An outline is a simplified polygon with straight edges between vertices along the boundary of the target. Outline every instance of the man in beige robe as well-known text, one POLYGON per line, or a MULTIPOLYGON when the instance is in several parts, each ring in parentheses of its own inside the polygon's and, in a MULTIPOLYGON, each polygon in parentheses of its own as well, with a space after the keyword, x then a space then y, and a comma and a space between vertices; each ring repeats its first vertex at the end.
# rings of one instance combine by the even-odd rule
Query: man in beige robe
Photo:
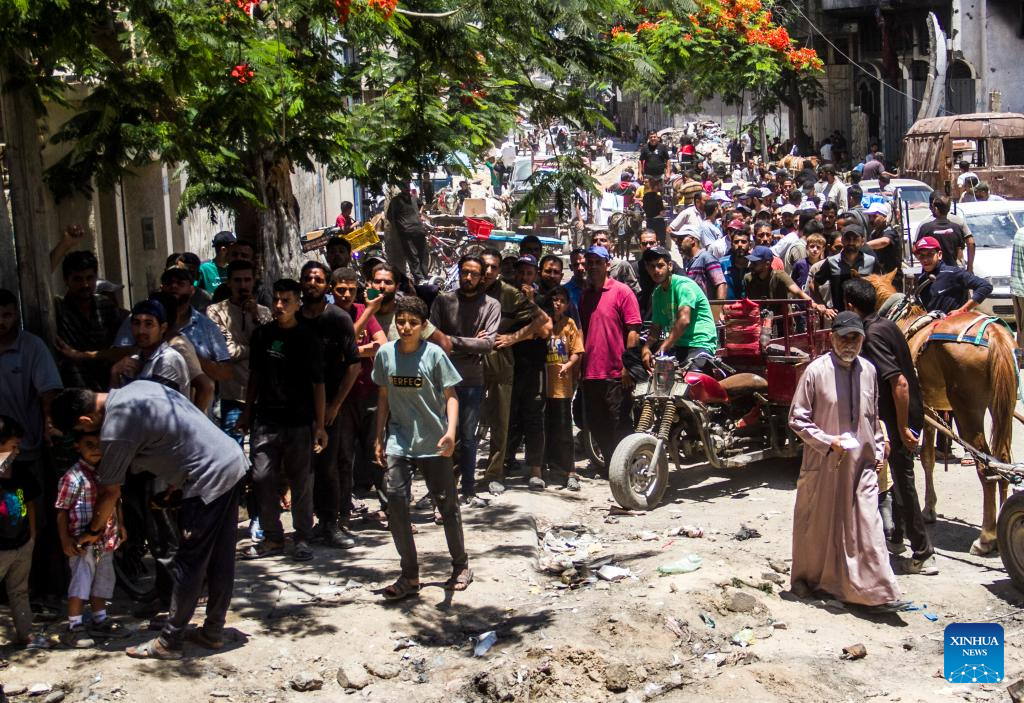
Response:
POLYGON ((832 328, 832 351, 810 362, 798 385, 789 416, 789 426, 805 443, 795 505, 791 589, 796 595, 806 596, 816 592, 826 592, 838 600, 887 612, 902 610, 909 604, 899 600, 900 592, 889 561, 881 518, 878 509, 878 480, 876 469, 886 456, 886 442, 879 423, 876 372, 873 366, 857 356, 864 340, 863 322, 854 313, 844 312, 837 315, 832 328))

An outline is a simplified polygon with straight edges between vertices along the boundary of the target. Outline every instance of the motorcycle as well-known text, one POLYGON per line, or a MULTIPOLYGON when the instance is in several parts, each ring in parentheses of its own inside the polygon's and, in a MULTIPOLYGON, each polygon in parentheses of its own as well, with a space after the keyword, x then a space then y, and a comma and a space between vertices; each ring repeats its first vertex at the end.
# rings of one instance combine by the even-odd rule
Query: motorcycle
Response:
MULTIPOLYGON (((732 468, 770 458, 791 458, 799 456, 802 449, 797 437, 788 427, 789 403, 771 400, 768 380, 756 373, 739 373, 719 358, 709 355, 703 355, 681 364, 672 356, 658 356, 648 380, 636 383, 633 396, 638 419, 635 433, 629 435, 618 444, 609 463, 609 481, 614 499, 625 509, 651 510, 659 504, 667 488, 670 458, 679 469, 686 463, 705 462, 716 468, 732 468)), ((797 374, 789 374, 782 382, 795 388, 797 374)))

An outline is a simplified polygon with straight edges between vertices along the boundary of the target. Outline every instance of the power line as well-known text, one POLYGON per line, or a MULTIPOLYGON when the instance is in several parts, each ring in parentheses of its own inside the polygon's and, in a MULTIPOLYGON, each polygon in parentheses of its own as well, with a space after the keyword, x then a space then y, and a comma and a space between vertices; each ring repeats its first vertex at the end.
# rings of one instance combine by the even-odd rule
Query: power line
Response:
MULTIPOLYGON (((813 31, 817 33, 826 43, 832 47, 834 51, 847 60, 850 64, 858 69, 867 76, 877 81, 883 86, 905 97, 909 97, 913 103, 923 103, 922 99, 916 98, 911 94, 897 88, 884 80, 865 68, 858 62, 844 52, 823 33, 800 8, 794 0, 790 0, 790 3, 800 16, 804 18, 813 31)), ((941 109, 944 114, 953 115, 944 107, 941 109)))

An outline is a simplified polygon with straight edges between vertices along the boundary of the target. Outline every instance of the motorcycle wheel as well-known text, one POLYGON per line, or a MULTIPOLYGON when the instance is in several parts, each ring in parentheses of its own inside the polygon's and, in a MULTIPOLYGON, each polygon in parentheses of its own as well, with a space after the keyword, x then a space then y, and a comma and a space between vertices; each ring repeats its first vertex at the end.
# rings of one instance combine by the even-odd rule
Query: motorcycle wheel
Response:
POLYGON ((583 430, 580 434, 584 450, 590 462, 595 466, 604 468, 606 465, 605 459, 601 451, 600 445, 596 442, 592 434, 587 430, 583 430))
POLYGON ((656 437, 643 433, 636 433, 628 436, 618 444, 609 463, 609 482, 614 499, 623 508, 633 510, 651 510, 659 504, 667 488, 668 482, 668 469, 667 450, 663 452, 657 467, 651 465, 657 441, 656 437))
POLYGON ((1000 509, 997 522, 997 537, 1001 559, 1014 585, 1019 591, 1024 592, 1024 493, 1015 493, 1007 499, 1000 509))

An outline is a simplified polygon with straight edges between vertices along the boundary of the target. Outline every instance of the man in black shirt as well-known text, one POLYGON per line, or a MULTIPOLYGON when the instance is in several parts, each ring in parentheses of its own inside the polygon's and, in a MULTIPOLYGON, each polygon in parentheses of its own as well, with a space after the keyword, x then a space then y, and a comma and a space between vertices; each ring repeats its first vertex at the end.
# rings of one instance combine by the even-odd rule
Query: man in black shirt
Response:
POLYGON ((420 206, 417 198, 412 195, 408 183, 403 183, 400 187, 400 192, 392 197, 386 212, 386 218, 391 224, 402 243, 408 262, 411 275, 415 283, 427 279, 429 275, 428 269, 426 235, 426 229, 420 218, 420 206))
POLYGON ((925 237, 933 237, 939 242, 942 253, 942 263, 951 266, 959 266, 961 257, 966 249, 966 269, 969 273, 973 273, 973 265, 975 250, 975 246, 973 237, 965 233, 964 228, 960 225, 949 220, 950 200, 945 196, 933 196, 931 205, 931 209, 934 219, 923 223, 919 227, 915 245, 925 237))
POLYGON ((314 511, 318 519, 318 533, 327 544, 342 548, 352 547, 356 543, 345 531, 352 505, 353 464, 341 460, 342 441, 339 433, 342 425, 336 421, 341 407, 359 375, 360 365, 353 322, 348 314, 338 306, 325 302, 331 276, 325 264, 311 260, 301 268, 302 307, 298 317, 298 322, 313 331, 322 344, 324 368, 325 415, 324 422, 328 436, 326 449, 313 457, 315 489, 313 493, 314 511))
POLYGON ((895 491, 893 551, 897 553, 903 550, 904 528, 914 551, 908 571, 931 576, 938 573, 933 548, 926 530, 915 485, 913 453, 919 443, 917 437, 924 422, 920 388, 906 339, 895 323, 875 313, 876 293, 872 285, 865 280, 857 278, 846 281, 842 288, 847 308, 863 318, 866 334, 861 355, 876 367, 878 382, 878 403, 879 417, 885 425, 890 442, 889 467, 895 491))
POLYGON ((869 275, 875 272, 875 257, 865 254, 861 249, 865 240, 865 231, 857 224, 848 224, 843 229, 842 238, 843 250, 838 254, 827 257, 825 261, 814 277, 812 293, 814 298, 822 302, 818 289, 826 283, 830 283, 829 288, 832 300, 832 308, 840 313, 846 308, 843 296, 843 284, 850 278, 869 275))
MULTIPOLYGON (((870 226, 867 236, 867 245, 876 257, 877 272, 881 274, 887 274, 892 271, 900 271, 902 262, 902 240, 900 236, 888 223, 891 210, 887 203, 875 202, 863 211, 870 226)), ((902 278, 898 273, 894 280, 897 286, 901 286, 902 278)))
POLYGON ((649 178, 658 182, 662 179, 668 179, 671 172, 671 159, 667 148, 661 143, 657 132, 651 131, 648 136, 648 141, 640 148, 638 157, 641 172, 645 178, 649 178))
POLYGON ((311 467, 312 455, 324 451, 328 438, 325 428, 325 394, 322 344, 311 326, 299 324, 301 285, 292 279, 281 279, 273 285, 273 321, 256 329, 250 341, 250 378, 246 396, 246 405, 237 427, 244 432, 251 425, 251 415, 255 415, 251 440, 254 480, 265 539, 261 546, 251 548, 246 556, 257 557, 282 554, 284 547, 284 534, 280 519, 281 509, 279 487, 285 477, 291 490, 291 510, 296 537, 293 556, 298 561, 309 561, 313 556, 308 543, 312 534, 313 522, 311 467))

